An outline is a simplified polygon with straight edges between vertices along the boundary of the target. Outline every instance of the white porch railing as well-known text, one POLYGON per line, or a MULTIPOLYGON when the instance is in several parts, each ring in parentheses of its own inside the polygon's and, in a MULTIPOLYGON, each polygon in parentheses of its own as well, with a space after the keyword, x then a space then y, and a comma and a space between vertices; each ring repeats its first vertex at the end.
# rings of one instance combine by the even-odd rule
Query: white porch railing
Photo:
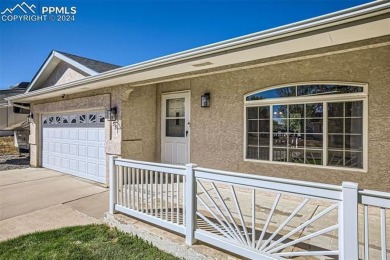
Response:
POLYGON ((242 256, 254 259, 277 259, 297 257, 310 257, 324 259, 388 259, 390 252, 390 247, 386 238, 389 228, 386 212, 390 207, 390 194, 371 191, 359 191, 356 183, 344 183, 340 186, 266 177, 201 168, 191 164, 179 166, 128 160, 112 157, 110 161, 110 213, 118 211, 135 217, 184 235, 186 239, 186 243, 190 245, 199 240, 242 256))
POLYGON ((359 256, 363 259, 390 259, 390 239, 386 239, 390 234, 390 193, 366 190, 361 190, 359 193, 359 201, 360 205, 363 209, 363 214, 359 220, 362 226, 360 234, 362 249, 359 256))

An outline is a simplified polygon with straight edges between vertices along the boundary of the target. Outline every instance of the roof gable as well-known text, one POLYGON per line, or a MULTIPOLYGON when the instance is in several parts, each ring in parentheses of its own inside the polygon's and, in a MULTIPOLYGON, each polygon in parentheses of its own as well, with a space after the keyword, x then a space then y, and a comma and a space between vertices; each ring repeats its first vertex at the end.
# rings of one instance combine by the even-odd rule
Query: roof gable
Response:
POLYGON ((115 69, 120 67, 120 66, 104 62, 79 56, 76 55, 63 52, 57 52, 81 64, 90 69, 99 73, 100 73, 115 69))
POLYGON ((32 80, 26 92, 34 91, 41 88, 48 87, 44 84, 46 81, 52 74, 60 63, 65 63, 76 70, 80 72, 84 76, 93 76, 106 71, 114 69, 120 67, 120 66, 115 65, 90 59, 71 54, 66 53, 53 50, 45 61, 32 80))

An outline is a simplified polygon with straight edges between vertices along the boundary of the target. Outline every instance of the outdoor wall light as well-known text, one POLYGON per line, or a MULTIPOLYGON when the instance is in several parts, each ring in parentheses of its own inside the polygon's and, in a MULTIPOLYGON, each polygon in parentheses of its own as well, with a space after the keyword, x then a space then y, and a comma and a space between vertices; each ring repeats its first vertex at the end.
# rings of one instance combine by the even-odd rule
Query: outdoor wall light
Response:
POLYGON ((109 121, 116 121, 117 112, 117 108, 115 107, 113 107, 108 110, 107 111, 106 120, 109 121))
POLYGON ((209 107, 210 105, 210 93, 206 93, 202 95, 201 98, 201 107, 209 107))
POLYGON ((27 116, 27 122, 29 123, 33 123, 34 122, 33 117, 33 113, 30 112, 27 116))

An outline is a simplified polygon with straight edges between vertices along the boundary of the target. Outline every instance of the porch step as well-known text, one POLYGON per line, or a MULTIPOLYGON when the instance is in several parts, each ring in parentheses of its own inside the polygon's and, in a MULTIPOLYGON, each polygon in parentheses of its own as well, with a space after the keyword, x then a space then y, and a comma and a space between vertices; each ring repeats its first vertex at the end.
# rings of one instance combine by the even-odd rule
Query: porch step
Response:
POLYGON ((221 259, 235 260, 240 258, 201 243, 190 246, 185 244, 185 238, 182 236, 152 225, 135 218, 130 217, 119 213, 113 215, 109 213, 105 213, 104 222, 113 227, 115 227, 124 232, 135 235, 149 242, 158 248, 177 257, 191 260, 193 259, 202 260, 221 259))

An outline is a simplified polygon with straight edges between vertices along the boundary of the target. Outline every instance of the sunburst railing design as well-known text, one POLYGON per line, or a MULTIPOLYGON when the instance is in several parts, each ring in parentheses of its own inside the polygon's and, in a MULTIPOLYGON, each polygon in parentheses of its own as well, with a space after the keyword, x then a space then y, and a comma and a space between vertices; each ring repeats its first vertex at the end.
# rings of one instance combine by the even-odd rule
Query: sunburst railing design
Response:
POLYGON ((207 233, 212 236, 218 237, 233 245, 246 248, 253 251, 271 256, 287 258, 299 256, 314 257, 326 256, 331 258, 339 256, 337 234, 339 226, 337 217, 339 204, 337 201, 325 200, 321 201, 322 206, 318 208, 319 199, 280 192, 270 192, 255 188, 217 182, 207 180, 197 179, 198 194, 196 195, 198 206, 196 213, 198 219, 197 231, 207 233), (315 238, 331 241, 327 243, 320 243, 315 247, 315 238), (321 222, 320 226, 315 224, 321 222))

